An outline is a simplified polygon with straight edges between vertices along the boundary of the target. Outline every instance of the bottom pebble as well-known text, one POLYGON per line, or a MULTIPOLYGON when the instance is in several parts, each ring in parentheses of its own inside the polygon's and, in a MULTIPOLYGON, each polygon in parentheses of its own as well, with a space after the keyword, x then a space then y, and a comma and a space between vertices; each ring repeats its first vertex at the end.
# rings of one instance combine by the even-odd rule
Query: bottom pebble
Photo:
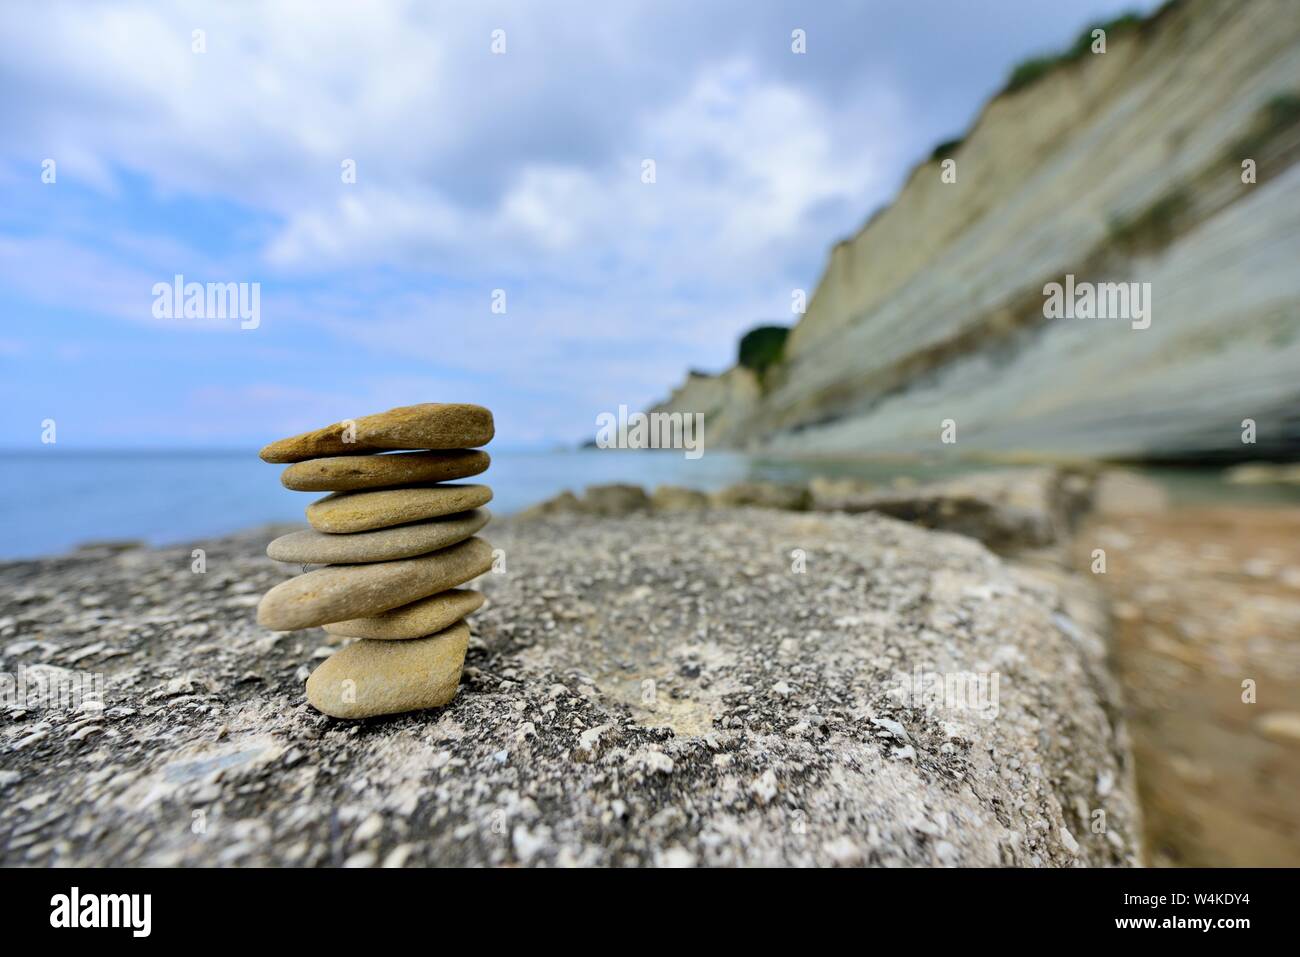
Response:
POLYGON ((319 711, 338 718, 362 718, 439 707, 451 702, 458 688, 470 634, 468 625, 461 621, 436 634, 408 640, 360 640, 341 649, 323 662, 306 681, 307 701, 319 711))

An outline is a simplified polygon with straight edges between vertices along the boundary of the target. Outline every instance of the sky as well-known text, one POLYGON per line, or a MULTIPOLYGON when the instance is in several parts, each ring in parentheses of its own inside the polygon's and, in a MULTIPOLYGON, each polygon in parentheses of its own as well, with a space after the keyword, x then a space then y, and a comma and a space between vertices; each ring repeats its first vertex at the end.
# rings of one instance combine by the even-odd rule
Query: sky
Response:
POLYGON ((59 448, 243 448, 357 415, 424 401, 479 402, 495 412, 499 447, 546 447, 590 438, 599 412, 648 407, 695 369, 720 371, 733 363, 738 336, 758 322, 791 323, 791 290, 813 290, 833 243, 855 232, 938 142, 961 135, 1018 60, 1063 48, 1087 23, 1154 3, 1101 0, 923 0, 809 4, 740 0, 591 3, 76 3, 9 1, 0 13, 0 448, 39 447, 52 419, 59 448), (158 285, 184 282, 257 284, 257 320, 166 313, 158 285), (804 30, 806 53, 792 51, 792 31, 804 30))

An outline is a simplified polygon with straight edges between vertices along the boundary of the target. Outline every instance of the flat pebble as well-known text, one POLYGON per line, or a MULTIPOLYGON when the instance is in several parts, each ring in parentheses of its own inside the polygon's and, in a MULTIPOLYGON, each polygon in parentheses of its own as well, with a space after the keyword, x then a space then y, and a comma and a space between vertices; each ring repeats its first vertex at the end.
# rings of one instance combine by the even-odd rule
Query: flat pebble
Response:
POLYGON ((475 448, 489 443, 495 433, 491 411, 481 406, 466 404, 424 403, 391 409, 385 412, 342 421, 320 429, 270 443, 259 452, 262 460, 273 463, 292 463, 314 458, 389 450, 450 450, 475 448))
POLYGON ((314 708, 333 717, 355 719, 445 706, 452 700, 458 688, 470 634, 468 626, 461 622, 437 634, 406 641, 358 641, 341 649, 317 667, 306 682, 307 700, 314 708))
POLYGON ((493 496, 487 485, 471 484, 432 485, 393 489, 333 493, 307 507, 306 513, 309 523, 319 531, 330 533, 349 533, 389 527, 457 513, 485 505, 493 496))
POLYGON ((330 534, 311 529, 294 532, 275 539, 267 546, 267 555, 277 561, 302 564, 344 564, 388 561, 422 555, 455 544, 472 536, 487 524, 491 514, 483 508, 412 524, 349 534, 330 534))
POLYGON ((410 639, 440 631, 475 611, 484 604, 484 596, 480 591, 453 589, 395 608, 376 616, 326 624, 324 629, 329 633, 343 636, 379 640, 410 639))
POLYGON ((379 563, 330 566, 303 574, 275 586, 262 598, 258 608, 258 622, 265 627, 280 631, 300 629, 375 615, 459 585, 488 571, 492 564, 492 548, 485 540, 475 537, 448 548, 419 557, 379 563))
POLYGON ((281 483, 288 488, 301 491, 340 491, 398 486, 412 483, 449 481, 483 473, 490 465, 490 456, 482 450, 455 450, 442 452, 410 452, 335 456, 311 459, 287 466, 281 474, 281 483))

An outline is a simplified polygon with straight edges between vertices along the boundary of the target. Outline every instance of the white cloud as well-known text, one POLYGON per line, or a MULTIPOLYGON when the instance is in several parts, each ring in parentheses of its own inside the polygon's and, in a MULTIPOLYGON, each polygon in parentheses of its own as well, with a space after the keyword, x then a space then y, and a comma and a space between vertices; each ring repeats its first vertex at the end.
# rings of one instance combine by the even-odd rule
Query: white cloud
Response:
MULTIPOLYGON (((587 167, 530 162, 521 156, 518 170, 491 208, 456 206, 447 194, 416 186, 402 190, 359 183, 353 192, 332 189, 306 201, 268 246, 267 257, 278 265, 326 269, 372 261, 424 262, 459 276, 490 275, 596 282, 655 270, 669 286, 688 278, 751 282, 784 268, 783 251, 805 240, 809 215, 826 203, 838 203, 855 218, 866 194, 879 184, 882 163, 862 131, 796 88, 764 80, 754 64, 740 60, 706 66, 681 98, 642 117, 609 162, 587 167), (657 182, 648 185, 640 178, 643 159, 655 160, 657 182)), ((879 96, 878 129, 898 123, 898 108, 887 96, 879 96)))
MULTIPOLYGON (((93 184, 113 188, 112 170, 131 170, 165 193, 229 201, 270 215, 271 229, 241 262, 207 263, 216 278, 265 278, 265 316, 313 324, 376 355, 420 356, 489 373, 478 351, 444 341, 429 345, 429 328, 466 314, 502 322, 485 310, 491 288, 506 288, 516 324, 509 339, 495 341, 492 369, 526 373, 541 356, 563 365, 566 342, 624 344, 645 366, 644 343, 668 345, 649 398, 668 387, 687 364, 726 362, 739 329, 762 318, 781 317, 793 285, 809 286, 828 238, 826 216, 846 227, 858 221, 870 195, 884 191, 881 130, 898 130, 902 109, 887 88, 867 90, 842 109, 769 72, 748 54, 655 61, 656 50, 636 46, 647 8, 630 6, 601 20, 608 45, 572 36, 573 24, 510 8, 510 53, 492 58, 487 46, 490 18, 452 7, 430 16, 419 5, 289 5, 243 8, 55 7, 48 18, 4 22, 4 51, 45 46, 47 61, 25 52, 15 62, 32 87, 50 90, 53 109, 22 111, 19 135, 48 138, 56 155, 76 158, 60 168, 64 181, 90 169, 93 184), (380 268, 404 270, 416 279, 355 303, 313 302, 311 292, 278 295, 273 279, 330 284, 380 268), (584 101, 585 79, 564 69, 574 49, 583 49, 609 77, 604 97, 584 101), (599 131, 577 149, 553 140, 587 128, 599 131), (206 29, 207 54, 190 52, 190 30, 206 29), (357 184, 341 182, 341 160, 357 161, 357 184), (654 158, 658 182, 642 183, 641 163, 654 158), (611 121, 609 101, 632 105, 611 121)), ((198 269, 192 250, 154 237, 78 251, 70 239, 66 256, 39 255, 39 242, 13 261, 41 260, 30 280, 58 300, 117 315, 139 315, 138 291, 183 265, 198 269), (62 262, 90 266, 53 277, 62 262)))

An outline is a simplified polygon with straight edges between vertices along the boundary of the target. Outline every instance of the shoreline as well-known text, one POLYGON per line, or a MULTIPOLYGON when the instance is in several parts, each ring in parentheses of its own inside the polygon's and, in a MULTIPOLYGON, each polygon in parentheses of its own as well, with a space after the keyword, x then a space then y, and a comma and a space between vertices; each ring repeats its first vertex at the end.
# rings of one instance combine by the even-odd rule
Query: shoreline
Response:
MULTIPOLYGON (((640 481, 648 492, 662 484, 679 485, 712 494, 738 482, 755 481, 809 487, 818 481, 851 480, 884 488, 959 481, 965 476, 1029 473, 1045 468, 1097 478, 1110 472, 1133 473, 1152 480, 1163 487, 1173 503, 1217 504, 1268 507, 1300 506, 1300 471, 1293 466, 1250 462, 1228 469, 1174 466, 1123 470, 1095 462, 1083 468, 1028 465, 1001 466, 991 461, 892 460, 887 458, 729 456, 724 467, 706 475, 694 470, 669 471, 647 476, 634 466, 638 459, 657 458, 661 467, 676 451, 657 456, 620 451, 607 476, 594 475, 590 483, 640 481)), ((301 522, 303 504, 285 491, 283 503, 264 507, 259 518, 235 518, 228 523, 193 527, 189 531, 136 534, 91 533, 62 547, 0 556, 0 564, 75 554, 78 549, 109 544, 170 548, 196 538, 232 535, 266 524, 301 522)), ((505 497, 488 505, 499 519, 521 514, 553 497, 565 487, 580 495, 586 483, 568 467, 550 477, 530 493, 521 495, 508 475, 505 481, 505 497)), ((211 452, 205 453, 247 467, 255 475, 266 466, 240 453, 211 452)), ((207 503, 196 497, 170 506, 221 512, 222 499, 207 503)), ((569 465, 569 456, 529 452, 528 459, 569 465)), ((253 487, 258 496, 278 497, 282 491, 259 480, 253 487)), ((54 454, 92 461, 102 453, 73 450, 54 454)), ((191 452, 166 453, 165 457, 181 467, 191 452)), ((121 455, 127 460, 152 457, 160 453, 129 451, 121 455)), ((10 541, 23 540, 22 515, 14 515, 21 525, 10 541)), ((610 453, 573 453, 574 457, 589 459, 610 453)), ((93 512, 94 504, 86 501, 80 510, 93 512)), ((11 490, 16 497, 23 489, 16 482, 11 490)), ((149 524, 158 525, 158 517, 149 515, 149 524)), ((503 460, 510 465, 512 453, 506 453, 503 460)))

